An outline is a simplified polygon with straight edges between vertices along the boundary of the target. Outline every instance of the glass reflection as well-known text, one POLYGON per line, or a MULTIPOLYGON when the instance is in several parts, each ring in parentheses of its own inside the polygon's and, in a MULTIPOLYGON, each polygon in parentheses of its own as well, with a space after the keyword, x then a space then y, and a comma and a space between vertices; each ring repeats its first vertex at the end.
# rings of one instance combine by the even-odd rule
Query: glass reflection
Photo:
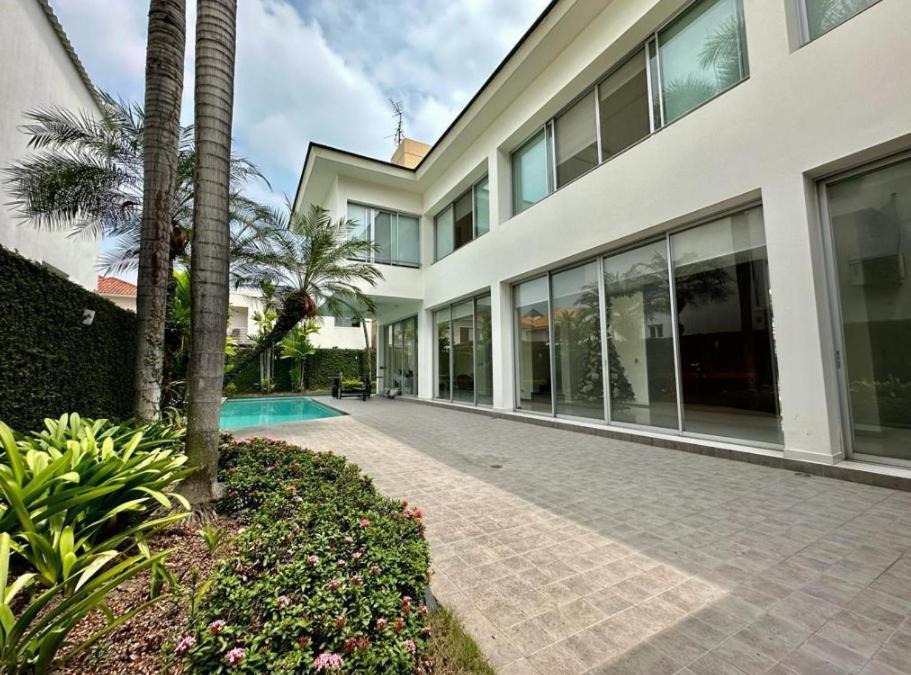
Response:
POLYGON ((476 299, 475 306, 476 365, 475 386, 477 397, 477 402, 481 404, 492 405, 493 401, 492 344, 492 328, 491 297, 487 295, 476 299))
POLYGON ((436 394, 438 398, 450 399, 451 394, 450 383, 450 312, 448 308, 434 313, 434 331, 436 343, 436 352, 435 356, 436 364, 436 394))
POLYGON ((453 400, 474 403, 474 369, 473 365, 474 353, 473 304, 470 300, 452 307, 452 322, 451 327, 453 400))
POLYGON ((552 412, 548 308, 548 288, 546 276, 520 284, 514 288, 514 324, 516 328, 516 352, 519 395, 519 407, 533 411, 552 412))

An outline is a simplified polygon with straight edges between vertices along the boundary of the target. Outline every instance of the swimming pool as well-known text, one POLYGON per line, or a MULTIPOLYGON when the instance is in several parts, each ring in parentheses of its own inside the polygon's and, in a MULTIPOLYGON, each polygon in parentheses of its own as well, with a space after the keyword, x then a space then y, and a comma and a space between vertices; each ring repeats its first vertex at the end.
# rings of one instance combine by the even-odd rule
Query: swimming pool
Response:
POLYGON ((229 399, 221 405, 220 428, 226 430, 332 417, 344 414, 303 395, 293 397, 273 397, 229 399))

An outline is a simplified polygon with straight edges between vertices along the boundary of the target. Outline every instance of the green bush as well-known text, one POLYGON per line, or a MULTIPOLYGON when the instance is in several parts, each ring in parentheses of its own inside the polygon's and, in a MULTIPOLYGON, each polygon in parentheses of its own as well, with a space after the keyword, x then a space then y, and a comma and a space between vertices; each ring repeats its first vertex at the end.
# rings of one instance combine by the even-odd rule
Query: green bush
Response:
POLYGON ((56 416, 70 410, 78 410, 91 417, 127 418, 130 414, 134 365, 135 315, 23 258, 0 247, 0 380, 0 419, 15 428, 33 428, 39 426, 48 413, 56 416), (93 310, 95 314, 91 326, 83 325, 83 309, 93 310))
POLYGON ((220 478, 226 485, 227 495, 221 506, 247 520, 247 528, 235 542, 236 556, 223 562, 212 575, 212 588, 203 603, 200 617, 175 650, 185 656, 189 672, 307 673, 338 666, 348 672, 377 673, 413 673, 427 642, 427 609, 420 604, 428 579, 429 560, 420 512, 378 494, 370 480, 360 474, 358 467, 331 453, 320 454, 266 438, 240 442, 226 442, 222 448, 220 478))
MULTIPOLYGON (((305 385, 308 390, 325 390, 331 387, 331 378, 341 372, 348 378, 362 377, 364 368, 364 350, 329 348, 331 349, 316 349, 312 355, 307 356, 305 363, 305 385)), ((294 381, 293 362, 289 359, 276 358, 273 367, 273 378, 275 385, 274 392, 290 392, 294 381)), ((259 392, 259 363, 255 360, 240 372, 234 382, 235 387, 233 393, 250 393, 259 392)), ((371 362, 375 364, 375 353, 371 357, 371 362)))

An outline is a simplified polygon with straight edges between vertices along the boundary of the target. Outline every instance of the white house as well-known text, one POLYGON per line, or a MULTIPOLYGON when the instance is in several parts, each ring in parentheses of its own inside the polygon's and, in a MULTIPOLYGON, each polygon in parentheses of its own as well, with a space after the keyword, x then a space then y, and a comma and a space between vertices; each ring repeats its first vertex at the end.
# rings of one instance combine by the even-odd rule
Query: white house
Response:
MULTIPOLYGON (((0 170, 27 155, 27 137, 18 129, 24 122, 23 113, 36 108, 54 106, 100 114, 91 82, 47 0, 4 0, 0 6, 0 128, 0 170)), ((96 238, 70 238, 66 232, 39 230, 26 223, 6 205, 11 198, 3 184, 4 176, 0 175, 0 244, 42 264, 51 270, 89 289, 95 289, 96 277, 95 261, 100 243, 96 238)))
POLYGON ((828 464, 854 459, 907 465, 911 459, 911 174, 910 3, 898 0, 554 0, 419 163, 386 162, 312 142, 294 203, 297 209, 315 203, 363 224, 355 234, 376 240, 385 279, 376 288, 380 378, 419 398, 492 409, 520 417, 559 417, 565 423, 678 442, 828 464))

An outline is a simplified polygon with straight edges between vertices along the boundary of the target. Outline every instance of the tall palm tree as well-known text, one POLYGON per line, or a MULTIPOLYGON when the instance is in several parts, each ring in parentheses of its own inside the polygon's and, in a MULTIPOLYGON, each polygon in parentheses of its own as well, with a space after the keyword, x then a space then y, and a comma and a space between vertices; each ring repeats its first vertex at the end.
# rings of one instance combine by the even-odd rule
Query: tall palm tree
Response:
POLYGON ((191 341, 188 376, 189 384, 189 403, 186 441, 187 453, 196 470, 184 485, 188 497, 196 504, 211 502, 215 497, 220 408, 223 384, 229 289, 230 230, 229 215, 232 117, 234 93, 234 74, 236 43, 236 0, 198 0, 196 33, 195 124, 197 149, 195 173, 196 198, 194 211, 191 268, 191 341))
POLYGON ((163 363, 168 284, 171 276, 170 251, 171 229, 171 208, 174 198, 177 180, 181 101, 183 90, 183 66, 185 47, 185 0, 150 0, 146 63, 145 108, 143 147, 143 204, 141 221, 137 289, 137 333, 134 388, 134 415, 141 420, 151 420, 159 417, 163 363))
POLYGON ((269 251, 262 253, 245 282, 250 285, 265 282, 274 284, 281 302, 281 308, 270 332, 259 341, 254 349, 242 353, 227 377, 230 382, 264 350, 273 347, 301 320, 314 318, 322 311, 328 314, 343 313, 362 317, 374 310, 373 302, 364 291, 365 287, 374 285, 383 278, 382 273, 368 260, 376 249, 376 244, 360 239, 348 239, 348 233, 355 223, 344 220, 333 222, 327 209, 314 205, 306 213, 294 211, 289 218, 277 213, 272 216, 275 223, 269 251))

